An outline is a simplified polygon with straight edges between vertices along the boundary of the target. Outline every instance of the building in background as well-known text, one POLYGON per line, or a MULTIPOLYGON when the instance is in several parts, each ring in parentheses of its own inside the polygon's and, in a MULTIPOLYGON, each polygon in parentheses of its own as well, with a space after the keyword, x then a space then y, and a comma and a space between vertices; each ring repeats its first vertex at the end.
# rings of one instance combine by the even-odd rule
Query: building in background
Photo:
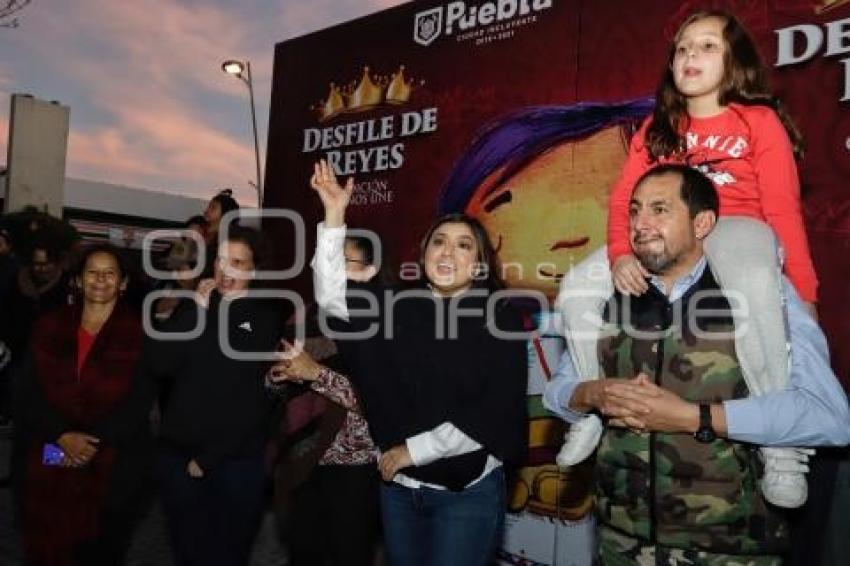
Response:
MULTIPOLYGON (((66 177, 62 218, 76 228, 82 238, 89 241, 109 242, 117 246, 139 250, 145 237, 151 230, 178 227, 191 216, 202 213, 207 204, 205 200, 139 188, 66 177)), ((0 167, 0 206, 5 198, 5 175, 0 167)))

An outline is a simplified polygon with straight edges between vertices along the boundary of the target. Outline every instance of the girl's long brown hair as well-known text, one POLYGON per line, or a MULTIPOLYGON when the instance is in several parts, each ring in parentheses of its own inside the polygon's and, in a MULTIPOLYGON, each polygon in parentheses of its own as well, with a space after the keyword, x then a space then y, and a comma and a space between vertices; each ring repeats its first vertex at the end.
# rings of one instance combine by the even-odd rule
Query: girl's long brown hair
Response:
POLYGON ((685 28, 692 23, 708 18, 717 18, 724 22, 724 76, 719 98, 720 104, 724 106, 734 102, 743 105, 760 105, 773 108, 787 132, 796 158, 802 158, 804 152, 802 136, 781 101, 771 93, 767 78, 767 73, 752 39, 746 30, 735 17, 723 10, 698 11, 688 17, 680 26, 675 35, 668 54, 667 63, 656 91, 656 105, 646 135, 646 142, 652 161, 685 154, 686 149, 684 133, 688 128, 687 100, 677 89, 673 77, 672 64, 677 45, 685 28))

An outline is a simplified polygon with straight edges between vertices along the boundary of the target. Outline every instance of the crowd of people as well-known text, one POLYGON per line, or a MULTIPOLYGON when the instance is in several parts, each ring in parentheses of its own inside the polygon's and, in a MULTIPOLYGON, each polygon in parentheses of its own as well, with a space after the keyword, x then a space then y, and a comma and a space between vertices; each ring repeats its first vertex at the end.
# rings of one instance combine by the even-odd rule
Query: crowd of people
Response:
MULTIPOLYGON (((24 228, 0 230, 1 417, 15 429, 11 479, 27 562, 34 565, 121 564, 135 527, 155 492, 162 503, 177 565, 245 565, 271 489, 290 565, 371 565, 380 545, 389 564, 401 566, 493 564, 505 528, 507 479, 527 455, 527 325, 521 307, 505 293, 497 251, 478 219, 455 212, 436 218, 421 238, 418 278, 395 280, 369 240, 347 234, 345 219, 355 180, 338 181, 332 166, 319 160, 309 182, 324 209, 313 260, 315 305, 291 316, 278 302, 250 293, 271 255, 263 234, 238 222, 239 206, 228 190, 217 194, 160 261, 173 279, 154 284, 141 278, 120 249, 59 239, 36 212, 24 228), (147 314, 155 332, 144 333, 139 300, 151 289, 159 294, 147 314)), ((625 167, 609 201, 609 244, 564 276, 558 301, 568 348, 544 394, 545 407, 571 424, 558 463, 569 467, 595 454, 598 561, 603 564, 780 564, 790 551, 788 510, 805 504, 810 447, 850 445, 850 411, 816 320, 817 282, 803 228, 795 155, 802 146, 792 120, 767 88, 764 70, 747 32, 729 13, 699 12, 681 24, 665 63, 654 112, 634 135, 625 167), (716 146, 720 137, 746 141, 716 146)))

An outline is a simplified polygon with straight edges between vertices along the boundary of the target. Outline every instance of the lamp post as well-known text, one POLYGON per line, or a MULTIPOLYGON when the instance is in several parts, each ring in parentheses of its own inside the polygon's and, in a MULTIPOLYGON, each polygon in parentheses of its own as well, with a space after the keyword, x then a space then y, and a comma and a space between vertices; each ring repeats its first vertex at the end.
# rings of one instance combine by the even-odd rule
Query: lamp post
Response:
POLYGON ((222 65, 222 70, 226 73, 236 77, 242 81, 247 85, 249 92, 250 106, 255 150, 256 170, 256 186, 258 197, 258 208, 262 206, 262 200, 263 194, 261 170, 259 146, 255 108, 253 86, 250 62, 246 60, 244 63, 236 60, 227 60, 222 65))

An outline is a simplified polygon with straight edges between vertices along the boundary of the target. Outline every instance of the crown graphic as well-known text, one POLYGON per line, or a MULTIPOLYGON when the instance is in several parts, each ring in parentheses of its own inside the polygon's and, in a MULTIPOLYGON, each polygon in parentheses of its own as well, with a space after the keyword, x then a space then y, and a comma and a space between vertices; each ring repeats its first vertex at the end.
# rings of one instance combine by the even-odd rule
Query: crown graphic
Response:
POLYGON ((404 76, 405 66, 401 65, 396 73, 392 74, 389 84, 386 91, 386 101, 395 104, 401 104, 405 103, 410 99, 414 86, 414 81, 407 81, 404 76))
POLYGON ((346 106, 341 89, 332 82, 330 85, 330 92, 328 97, 321 107, 321 113, 326 116, 332 116, 344 110, 346 106))
POLYGON ((347 97, 347 107, 349 110, 358 109, 367 109, 377 105, 383 101, 384 93, 384 87, 386 83, 384 78, 377 76, 373 79, 369 74, 369 67, 365 66, 359 83, 347 97))
POLYGON ((410 99, 414 90, 424 85, 424 81, 418 82, 405 77, 405 65, 400 65, 397 71, 393 73, 388 77, 370 73, 370 67, 364 66, 360 81, 353 81, 341 87, 332 81, 329 85, 329 91, 326 98, 310 108, 317 112, 320 122, 327 120, 342 113, 350 113, 370 110, 383 104, 398 105, 407 103, 410 99))

